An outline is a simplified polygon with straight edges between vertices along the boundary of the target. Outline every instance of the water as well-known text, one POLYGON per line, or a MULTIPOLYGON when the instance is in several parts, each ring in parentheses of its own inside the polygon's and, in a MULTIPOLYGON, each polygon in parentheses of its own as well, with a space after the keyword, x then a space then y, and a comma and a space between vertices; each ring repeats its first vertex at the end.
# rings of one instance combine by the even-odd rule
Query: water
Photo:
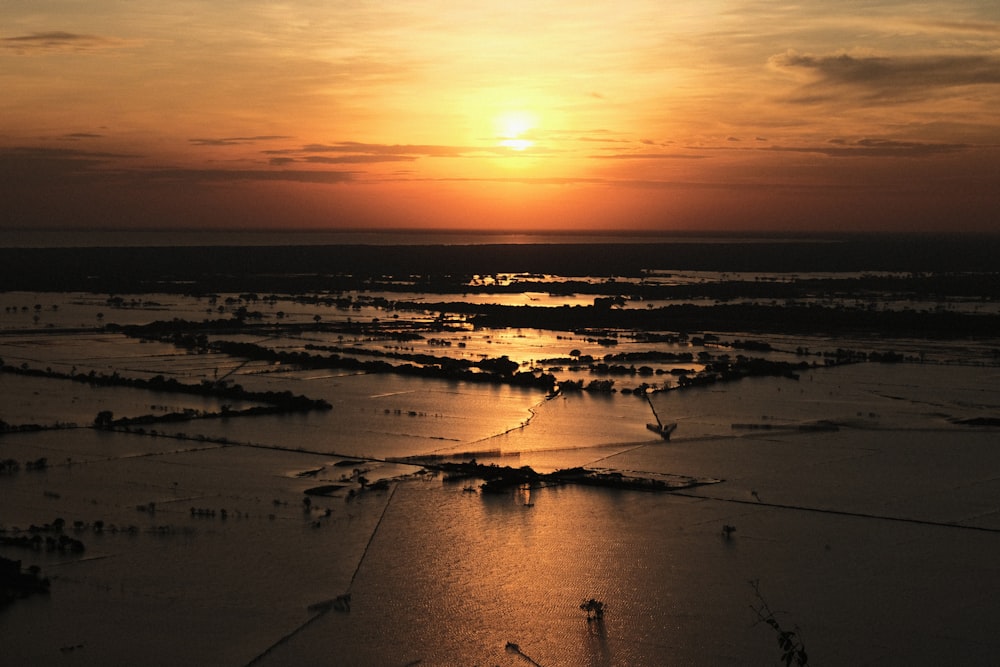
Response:
MULTIPOLYGON (((54 578, 52 596, 23 604, 0 619, 6 636, 25 636, 47 627, 42 644, 17 642, 10 655, 34 664, 55 664, 56 660, 127 661, 140 655, 151 665, 181 661, 245 664, 311 617, 305 607, 351 589, 351 613, 330 612, 266 655, 259 664, 524 664, 504 646, 510 641, 542 665, 768 664, 775 660, 774 637, 751 614, 753 579, 789 625, 801 627, 811 653, 829 664, 928 664, 958 655, 964 664, 982 664, 994 649, 987 619, 995 618, 989 585, 1000 522, 996 432, 953 425, 945 417, 996 409, 995 370, 936 367, 947 392, 914 384, 916 368, 859 366, 815 372, 813 379, 744 381, 721 392, 682 392, 662 396, 660 403, 682 419, 675 441, 650 440, 615 415, 640 416, 642 401, 621 398, 544 401, 529 427, 492 439, 524 465, 596 464, 622 470, 717 476, 726 481, 677 496, 565 486, 482 497, 435 478, 399 482, 394 491, 369 492, 353 502, 320 496, 306 513, 300 491, 350 472, 333 467, 338 457, 84 431, 4 436, 3 452, 20 459, 39 454, 75 463, 4 480, 5 527, 54 518, 140 527, 135 535, 78 533, 89 544, 85 559, 43 554, 39 564, 54 578), (716 400, 729 406, 729 419, 783 421, 836 417, 855 424, 835 432, 734 431, 720 420, 716 400), (591 596, 608 604, 603 623, 587 622, 577 605, 591 596), (228 508, 229 518, 191 518, 191 507, 228 508), (194 633, 184 644, 160 644, 169 632, 194 633), (323 468, 316 478, 297 478, 296 472, 323 468), (737 526, 731 540, 720 533, 724 523, 737 526), (154 500, 155 516, 135 509, 154 500), (56 649, 78 643, 85 647, 68 654, 56 649), (831 388, 853 388, 830 398, 831 388)), ((269 430, 256 430, 256 440, 294 447, 304 445, 296 428, 269 430)), ((375 455, 407 452, 383 433, 367 440, 375 455)))

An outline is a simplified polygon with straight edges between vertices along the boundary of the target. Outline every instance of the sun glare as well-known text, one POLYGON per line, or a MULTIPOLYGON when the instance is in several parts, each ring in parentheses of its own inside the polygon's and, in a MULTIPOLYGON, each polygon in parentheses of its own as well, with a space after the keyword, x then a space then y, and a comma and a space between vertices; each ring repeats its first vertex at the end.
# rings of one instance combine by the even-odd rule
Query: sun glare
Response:
POLYGON ((526 139, 504 139, 500 141, 500 145, 518 151, 522 151, 532 146, 534 142, 526 139))
POLYGON ((518 151, 522 151, 533 146, 534 141, 524 136, 537 126, 537 117, 532 113, 525 111, 508 111, 498 116, 495 120, 495 126, 496 134, 499 139, 499 145, 518 151))

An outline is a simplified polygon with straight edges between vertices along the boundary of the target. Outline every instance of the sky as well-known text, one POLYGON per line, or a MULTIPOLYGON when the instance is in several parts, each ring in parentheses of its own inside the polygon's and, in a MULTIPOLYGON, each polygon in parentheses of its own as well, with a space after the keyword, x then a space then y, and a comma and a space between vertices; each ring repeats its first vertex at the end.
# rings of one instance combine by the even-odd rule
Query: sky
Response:
POLYGON ((3 0, 0 11, 0 229, 385 229, 570 230, 1000 231, 1000 4, 996 0, 840 1, 594 0, 452 0, 300 0, 3 0))

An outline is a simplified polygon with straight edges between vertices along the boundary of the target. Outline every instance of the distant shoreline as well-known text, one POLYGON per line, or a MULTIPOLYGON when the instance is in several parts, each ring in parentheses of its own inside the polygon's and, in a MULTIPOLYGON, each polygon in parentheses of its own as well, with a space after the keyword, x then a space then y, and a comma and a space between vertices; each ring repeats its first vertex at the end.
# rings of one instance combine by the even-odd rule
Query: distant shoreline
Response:
POLYGON ((215 246, 205 245, 102 247, 0 248, 0 290, 86 291, 97 292, 154 292, 171 285, 170 292, 188 285, 196 290, 267 289, 266 284, 280 276, 312 277, 351 276, 356 279, 394 277, 405 281, 417 276, 427 279, 508 273, 547 274, 562 276, 640 277, 649 271, 702 271, 760 273, 860 272, 886 271, 908 273, 971 273, 996 274, 996 257, 1000 256, 1000 236, 845 235, 833 243, 829 237, 804 237, 795 244, 758 238, 753 244, 739 240, 686 238, 682 241, 635 243, 607 239, 603 242, 434 244, 246 245, 215 246))

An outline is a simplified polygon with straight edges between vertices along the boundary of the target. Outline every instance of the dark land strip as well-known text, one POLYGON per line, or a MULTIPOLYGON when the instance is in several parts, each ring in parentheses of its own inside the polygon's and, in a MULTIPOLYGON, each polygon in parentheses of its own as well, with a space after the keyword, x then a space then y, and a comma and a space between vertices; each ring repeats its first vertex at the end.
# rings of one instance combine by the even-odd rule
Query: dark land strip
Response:
POLYGON ((582 276, 640 276, 647 270, 692 270, 742 272, 900 271, 905 272, 995 272, 1000 249, 1000 235, 847 235, 839 237, 805 237, 795 242, 718 243, 580 244, 386 245, 155 247, 97 248, 0 248, 0 284, 7 290, 76 291, 127 293, 175 290, 171 284, 213 290, 246 289, 279 290, 293 278, 298 292, 306 289, 306 281, 346 275, 363 278, 386 276, 464 276, 511 272, 582 276))

